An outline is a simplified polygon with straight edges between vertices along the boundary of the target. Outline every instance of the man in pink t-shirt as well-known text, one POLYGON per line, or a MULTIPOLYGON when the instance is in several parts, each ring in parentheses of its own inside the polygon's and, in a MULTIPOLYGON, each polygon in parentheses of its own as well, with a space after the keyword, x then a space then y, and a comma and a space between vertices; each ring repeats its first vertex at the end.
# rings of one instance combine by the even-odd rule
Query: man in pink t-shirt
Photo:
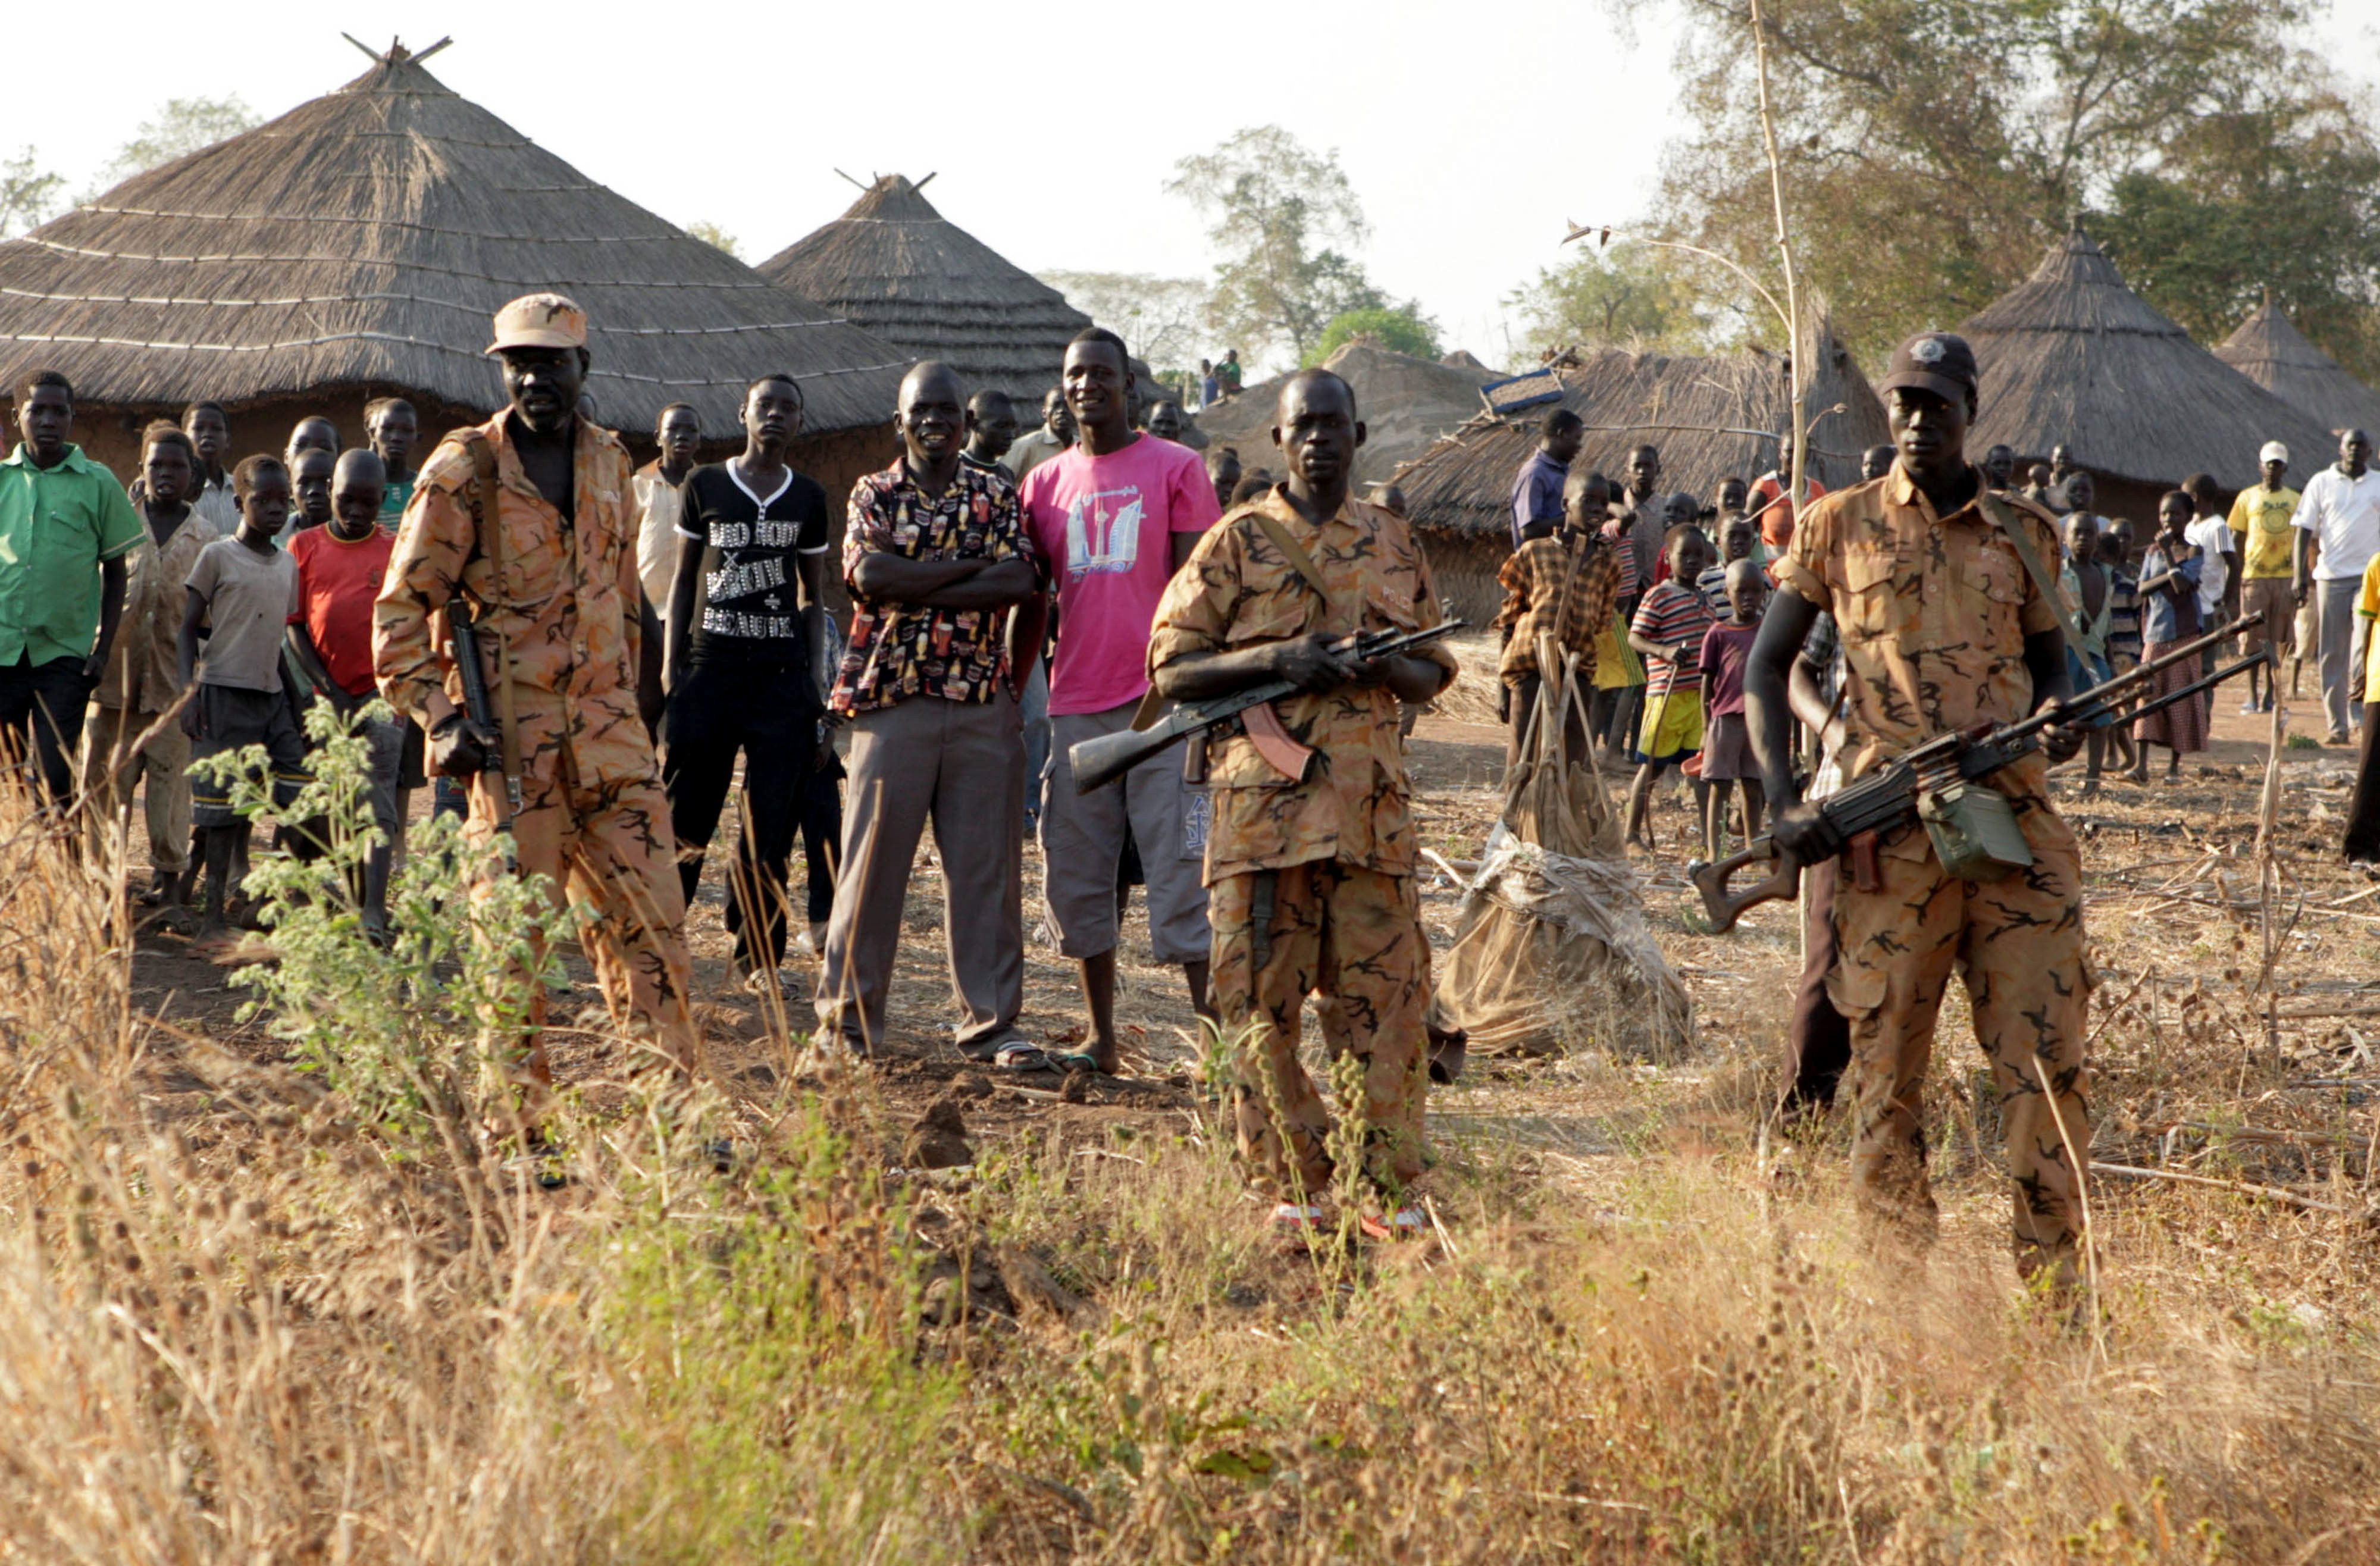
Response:
POLYGON ((1091 1032, 1081 1051, 1051 1051, 1062 1067, 1115 1073, 1119 1065, 1112 1004, 1119 927, 1118 868, 1127 833, 1138 850, 1146 881, 1154 960, 1183 967, 1194 1007, 1206 1016, 1209 940, 1202 871, 1207 799, 1184 782, 1184 748, 1180 744, 1087 795, 1076 794, 1068 753, 1080 741, 1128 728, 1148 689, 1146 654, 1154 613, 1169 579, 1220 511, 1201 459, 1190 449, 1130 427, 1132 377, 1125 344, 1112 333, 1092 327, 1073 339, 1063 360, 1062 389, 1078 430, 1078 443, 1034 467, 1019 486, 1026 524, 1056 599, 1056 649, 1049 690, 1052 730, 1047 796, 1039 821, 1046 904, 1062 954, 1078 960, 1091 1032))

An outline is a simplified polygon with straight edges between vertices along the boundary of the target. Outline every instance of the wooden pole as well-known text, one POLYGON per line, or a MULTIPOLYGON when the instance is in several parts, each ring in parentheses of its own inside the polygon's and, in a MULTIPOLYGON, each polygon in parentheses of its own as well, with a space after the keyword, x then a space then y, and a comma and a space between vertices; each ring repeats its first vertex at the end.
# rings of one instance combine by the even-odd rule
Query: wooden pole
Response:
POLYGON ((1789 517, 1796 518, 1806 495, 1806 432, 1803 428, 1803 385, 1811 368, 1803 357, 1803 321, 1799 306, 1797 275, 1789 237, 1780 159, 1770 100, 1766 28, 1760 0, 1749 0, 1755 48, 1759 111, 1770 178, 1777 242, 1784 276, 1788 318, 1790 419, 1794 439, 1794 452, 1788 480, 1789 517))

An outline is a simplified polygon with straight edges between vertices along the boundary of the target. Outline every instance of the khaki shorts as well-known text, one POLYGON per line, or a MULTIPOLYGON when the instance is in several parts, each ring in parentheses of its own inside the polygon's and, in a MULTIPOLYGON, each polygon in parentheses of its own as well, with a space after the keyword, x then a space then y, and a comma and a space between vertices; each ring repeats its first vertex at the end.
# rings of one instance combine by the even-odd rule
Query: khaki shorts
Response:
POLYGON ((1203 860, 1206 795, 1183 782, 1183 746, 1178 744, 1087 795, 1076 794, 1069 754, 1077 742, 1126 730, 1138 705, 1136 700, 1097 713, 1051 715, 1052 734, 1039 835, 1043 851, 1045 901, 1063 955, 1080 960, 1113 950, 1119 942, 1118 873, 1128 826, 1144 871, 1154 961, 1167 965, 1208 961, 1210 947, 1203 860))
POLYGON ((2265 613, 2265 625, 2249 629, 2242 634, 2243 646, 2251 651, 2269 642, 2277 655, 2293 651, 2296 646, 2295 625, 2297 613, 2292 580, 2289 577, 2249 578, 2243 582, 2242 613, 2247 614, 2265 613))

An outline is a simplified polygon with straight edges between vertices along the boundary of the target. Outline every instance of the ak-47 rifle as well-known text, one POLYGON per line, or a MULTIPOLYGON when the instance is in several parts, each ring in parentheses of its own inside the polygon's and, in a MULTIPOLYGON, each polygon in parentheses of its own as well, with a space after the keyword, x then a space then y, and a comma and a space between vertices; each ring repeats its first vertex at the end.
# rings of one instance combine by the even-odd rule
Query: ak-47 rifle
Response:
MULTIPOLYGON (((1288 680, 1273 680, 1200 703, 1184 705, 1147 729, 1126 730, 1079 742, 1068 753, 1077 792, 1084 795, 1119 777, 1184 737, 1238 718, 1261 754, 1287 779, 1302 782, 1314 752, 1286 733, 1269 704, 1298 693, 1302 687, 1288 680)), ((1405 653, 1437 641, 1464 627, 1464 621, 1448 621, 1426 629, 1404 633, 1383 631, 1354 633, 1332 643, 1332 652, 1367 662, 1405 653)))
MULTIPOLYGON (((2057 705, 1974 736, 1953 733, 1935 737, 1815 805, 1835 841, 1855 851, 1877 835, 1923 820, 1947 869, 1973 880, 1987 880, 2028 866, 2032 859, 2011 812, 1998 795, 1970 785, 2038 747, 2040 732, 2054 725, 2103 726, 2117 717, 2144 717, 2271 661, 2268 642, 2265 649, 2133 708, 2126 705, 2130 693, 2160 673, 2261 622, 2250 614, 2057 705)), ((1767 901, 1797 897, 1803 862, 1765 835, 1726 860, 1688 865, 1689 878, 1701 895, 1713 932, 1724 933, 1750 908, 1767 901), (1767 879, 1739 895, 1730 896, 1727 885, 1731 875, 1755 860, 1775 859, 1777 868, 1767 879)))
POLYGON ((507 822, 520 812, 522 800, 520 778, 509 763, 510 750, 501 743, 505 731, 492 703, 480 646, 479 629, 465 600, 459 594, 448 603, 446 613, 457 670, 464 691, 466 716, 485 734, 498 738, 497 753, 489 759, 503 771, 507 822))

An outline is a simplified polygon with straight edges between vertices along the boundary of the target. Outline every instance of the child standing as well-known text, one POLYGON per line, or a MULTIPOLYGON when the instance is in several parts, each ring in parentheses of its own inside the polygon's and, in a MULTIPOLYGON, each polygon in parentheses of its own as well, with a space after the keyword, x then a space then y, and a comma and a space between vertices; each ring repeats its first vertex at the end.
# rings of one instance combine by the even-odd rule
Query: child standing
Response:
MULTIPOLYGON (((1497 622, 1504 637, 1499 671, 1509 724, 1507 772, 1523 758, 1541 685, 1540 641, 1545 641, 1556 658, 1576 655, 1576 678, 1592 690, 1601 656, 1598 644, 1609 637, 1621 580, 1620 559, 1628 552, 1609 546, 1599 530, 1608 504, 1597 480, 1568 485, 1564 525, 1558 532, 1549 519, 1535 518, 1523 528, 1523 543, 1499 571, 1505 596, 1497 622)), ((1588 763, 1587 734, 1567 699, 1562 710, 1563 753, 1572 766, 1588 763)))
POLYGON ((1726 518, 1719 532, 1720 560, 1699 575, 1695 584, 1711 604, 1714 614, 1724 620, 1729 615, 1732 599, 1728 586, 1730 570, 1736 562, 1752 557, 1757 564, 1766 564, 1754 554, 1758 540, 1757 527, 1746 516, 1726 518))
POLYGON ((402 723, 393 717, 379 722, 358 716, 377 696, 371 645, 375 602, 395 540, 380 524, 385 481, 383 462, 370 449, 353 449, 338 457, 331 491, 332 516, 325 525, 302 530, 287 547, 298 574, 301 610, 290 617, 289 641, 295 662, 317 694, 364 734, 371 758, 369 802, 382 841, 370 851, 362 885, 357 888, 367 932, 376 941, 387 934, 386 892, 395 846, 403 835, 396 797, 405 740, 402 723))
MULTIPOLYGON (((287 810, 306 781, 306 747, 281 684, 283 626, 301 611, 297 566, 274 541, 291 509, 292 492, 288 469, 279 458, 259 454, 240 462, 233 475, 237 530, 200 550, 189 573, 178 644, 181 682, 199 682, 195 697, 183 710, 182 727, 193 743, 193 762, 252 746, 262 745, 271 756, 275 811, 287 810), (203 663, 198 655, 200 625, 212 625, 203 663)), ((224 937, 235 846, 249 832, 248 824, 233 808, 225 783, 206 777, 193 783, 193 817, 207 878, 200 941, 224 937)))
MULTIPOLYGON (((2152 661, 2201 634, 2199 587, 2203 567, 2199 548, 2186 537, 2195 506, 2186 492, 2176 490, 2166 494, 2159 506, 2160 531, 2143 554, 2140 584, 2143 662, 2152 661)), ((2148 782, 2147 746, 2165 745, 2171 753, 2167 780, 2177 779, 2182 753, 2205 749, 2207 734, 2207 704, 2203 695, 2180 701, 2135 721, 2133 735, 2140 753, 2129 776, 2137 783, 2148 782)), ((2186 660, 2155 674, 2142 698, 2147 701, 2192 683, 2201 672, 2195 664, 2186 660)))
POLYGON ((1743 673, 1766 601, 1767 582, 1759 565, 1749 558, 1748 552, 1724 567, 1729 617, 1705 632, 1698 662, 1709 715, 1700 772, 1705 789, 1705 855, 1715 862, 1724 852, 1728 809, 1732 785, 1740 783, 1744 801, 1744 830, 1746 842, 1759 834, 1765 802, 1760 772, 1750 746, 1744 709, 1743 673))
MULTIPOLYGON (((1699 661, 1704 634, 1718 621, 1709 602, 1694 584, 1709 563, 1710 544, 1697 528, 1688 523, 1672 528, 1663 541, 1667 576, 1644 594, 1632 623, 1629 644, 1646 660, 1645 703, 1633 759, 1639 767, 1629 794, 1627 825, 1629 841, 1649 849, 1653 846, 1646 819, 1653 784, 1663 772, 1699 752, 1704 739, 1699 661)), ((1698 811, 1705 798, 1705 784, 1697 778, 1693 785, 1698 811)))

